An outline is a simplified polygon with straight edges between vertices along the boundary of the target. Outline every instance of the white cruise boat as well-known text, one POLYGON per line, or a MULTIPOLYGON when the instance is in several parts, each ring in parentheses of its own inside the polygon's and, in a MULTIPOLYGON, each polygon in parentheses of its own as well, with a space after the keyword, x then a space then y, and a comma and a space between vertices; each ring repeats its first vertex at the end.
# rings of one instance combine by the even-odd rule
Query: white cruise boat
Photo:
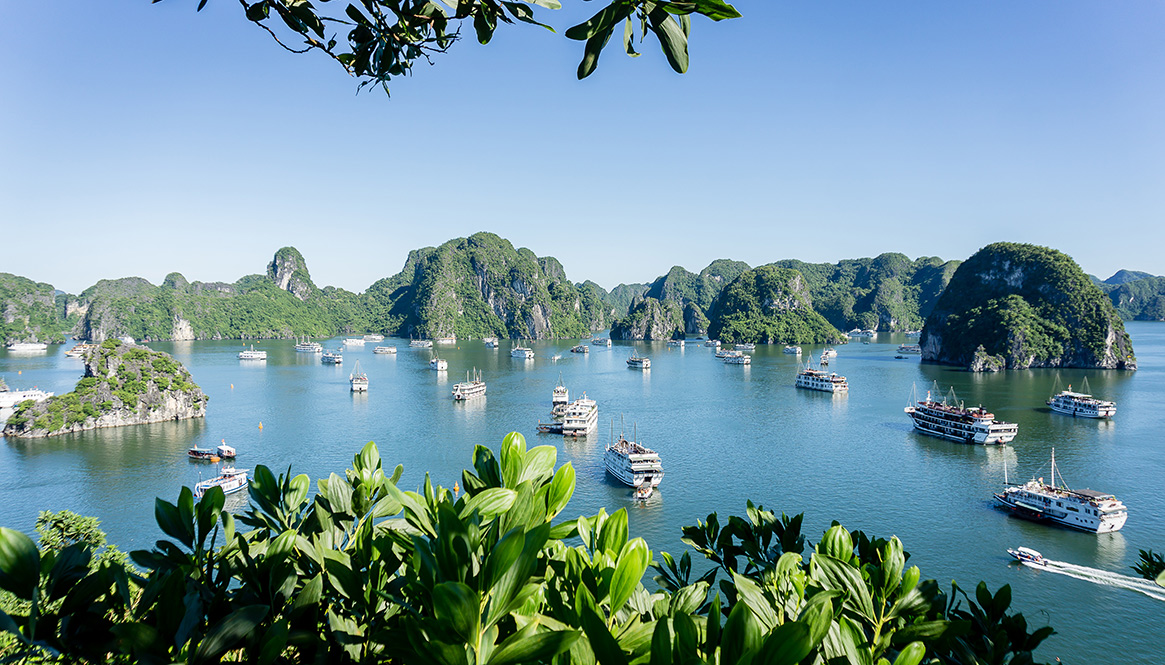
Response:
POLYGON ((960 402, 956 404, 953 398, 940 402, 934 401, 929 390, 926 399, 913 405, 905 407, 904 411, 911 417, 917 430, 927 434, 960 442, 989 445, 994 444, 1005 444, 1013 440, 1017 434, 1018 424, 995 421, 993 414, 985 410, 982 406, 967 408, 960 402))
POLYGON ((75 358, 83 358, 85 354, 94 349, 99 345, 88 343, 78 343, 64 354, 66 357, 75 358))
POLYGON ((553 416, 560 417, 564 416, 569 404, 569 392, 563 383, 561 373, 558 382, 552 392, 552 408, 551 412, 553 416))
POLYGON ((787 354, 796 355, 802 355, 802 347, 795 345, 786 345, 783 350, 783 353, 787 354))
POLYGON ((835 348, 827 347, 821 351, 821 359, 830 358, 836 358, 838 354, 835 348))
POLYGON ((811 356, 805 367, 796 376, 795 387, 833 393, 848 393, 848 383, 846 377, 819 369, 811 368, 811 356))
POLYGON ((903 354, 921 354, 921 349, 920 345, 916 344, 902 344, 898 346, 897 352, 903 354))
POLYGON ((53 396, 54 393, 41 390, 35 388, 31 390, 15 391, 8 390, 0 391, 0 409, 6 409, 13 408, 22 402, 30 400, 36 402, 44 401, 53 396))
POLYGON ((243 351, 238 354, 238 358, 241 360, 267 360, 267 351, 256 350, 253 345, 248 349, 243 351))
POLYGON ((848 337, 868 338, 872 338, 877 335, 876 331, 869 329, 862 329, 856 328, 846 333, 848 337))
POLYGON ((439 358, 440 357, 434 354, 429 363, 430 369, 437 371, 446 371, 448 368, 448 364, 447 360, 439 358))
POLYGON ((384 336, 377 334, 365 334, 362 339, 366 342, 380 342, 384 340, 384 336))
POLYGON ((584 344, 577 344, 569 350, 573 353, 585 354, 589 353, 589 347, 584 344))
POLYGON ((718 348, 721 344, 719 340, 710 339, 704 342, 703 346, 713 348, 718 348))
POLYGON ((47 351, 48 343, 32 342, 16 342, 8 345, 7 350, 11 352, 32 352, 47 351))
POLYGON ((486 396, 486 384, 481 378, 480 372, 475 369, 471 372, 467 372, 466 382, 455 384, 452 389, 452 396, 455 401, 463 401, 486 396))
POLYGON ((351 392, 367 392, 369 381, 366 373, 361 372, 359 360, 357 360, 352 374, 350 374, 350 388, 351 392))
POLYGON ((436 338, 434 341, 433 339, 434 343, 442 345, 452 345, 456 344, 457 340, 456 336, 454 335, 452 336, 436 338))
POLYGON ((1056 486, 1056 468, 1053 448, 1051 465, 1052 483, 1044 484, 1043 478, 1033 479, 1023 484, 1012 484, 1005 482, 1004 491, 994 494, 995 499, 1017 517, 1064 526, 1093 533, 1107 533, 1120 530, 1127 520, 1128 515, 1126 506, 1113 495, 1088 489, 1072 490, 1063 485, 1063 477, 1060 486, 1056 486))
POLYGON ((659 456, 654 450, 649 449, 638 443, 626 440, 622 434, 618 441, 610 444, 605 448, 604 465, 608 473, 626 485, 636 488, 646 485, 652 488, 657 487, 662 480, 664 474, 659 456))
POLYGON ((611 347, 611 340, 608 338, 593 338, 591 341, 591 345, 611 347))
POLYGON ((365 339, 362 337, 353 337, 349 338, 345 338, 343 341, 343 346, 363 346, 365 343, 365 339))
POLYGON ((626 362, 629 367, 635 369, 650 369, 651 364, 649 358, 645 357, 639 356, 633 348, 631 355, 626 362))
POLYGON ((373 350, 373 354, 389 355, 396 354, 397 350, 395 346, 376 346, 373 350))
POLYGON ((674 339, 668 341, 667 344, 668 347, 685 348, 685 340, 674 339))
POLYGON ((756 347, 756 343, 738 343, 734 345, 734 349, 740 351, 753 351, 756 347))
POLYGON ((236 469, 232 467, 223 467, 218 477, 196 483, 194 487, 193 494, 195 498, 200 498, 212 487, 218 486, 222 488, 224 494, 230 494, 244 490, 248 485, 247 469, 236 469))
POLYGON ((1090 394, 1073 392, 1070 384, 1067 390, 1063 391, 1047 400, 1047 405, 1054 411, 1078 417, 1093 418, 1109 418, 1115 415, 1116 407, 1114 402, 1095 399, 1090 394))
POLYGON ((534 353, 531 348, 525 347, 519 345, 512 348, 511 353, 511 357, 527 360, 534 360, 534 353))
POLYGON ((595 401, 587 398, 585 392, 581 398, 574 401, 567 408, 564 415, 562 432, 564 436, 585 436, 597 426, 598 409, 595 401))
POLYGON ((433 344, 431 340, 423 339, 415 339, 410 341, 410 348, 432 348, 433 344))
POLYGON ((498 339, 495 337, 487 337, 483 339, 485 348, 497 348, 498 344, 498 339))
POLYGON ((718 348, 715 354, 715 358, 720 359, 724 359, 734 354, 739 353, 743 353, 736 351, 732 350, 723 348, 718 348))
POLYGON ((921 336, 921 330, 913 330, 911 331, 905 331, 904 333, 905 337, 910 338, 916 338, 921 336))
POLYGON ((321 355, 321 362, 324 364, 333 364, 335 365, 342 364, 343 358, 341 349, 338 349, 334 351, 323 351, 321 355))
POLYGON ((295 351, 299 353, 322 353, 323 349, 321 343, 309 341, 305 336, 304 339, 295 345, 295 351))
POLYGON ((725 364, 747 365, 751 365, 751 356, 739 351, 733 351, 726 357, 724 359, 725 364))

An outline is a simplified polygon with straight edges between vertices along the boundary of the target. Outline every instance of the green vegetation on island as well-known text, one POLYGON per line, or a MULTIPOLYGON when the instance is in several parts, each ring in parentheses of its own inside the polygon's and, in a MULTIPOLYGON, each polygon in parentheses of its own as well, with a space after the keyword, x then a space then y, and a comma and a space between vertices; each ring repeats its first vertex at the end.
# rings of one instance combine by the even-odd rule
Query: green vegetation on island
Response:
POLYGON ((539 258, 527 248, 515 249, 510 242, 494 234, 482 232, 469 237, 451 240, 435 248, 425 248, 411 252, 402 271, 395 276, 378 281, 369 288, 365 296, 373 329, 405 337, 438 338, 455 336, 460 339, 493 336, 505 338, 580 338, 590 335, 593 322, 604 320, 605 306, 593 300, 593 290, 586 299, 568 279, 560 263, 552 257, 539 258))
POLYGON ((606 296, 606 301, 612 309, 614 319, 620 319, 626 316, 630 310, 632 303, 646 294, 650 286, 647 284, 634 283, 630 284, 620 284, 613 288, 606 296))
POLYGON ((44 437, 84 430, 199 417, 204 417, 208 398, 194 382, 189 372, 177 361, 165 353, 111 339, 85 354, 86 372, 73 391, 38 402, 30 400, 20 403, 3 428, 3 437, 44 437))
POLYGON ((912 261, 904 254, 886 253, 873 258, 844 260, 834 264, 811 264, 795 260, 777 261, 774 265, 798 270, 804 277, 815 309, 839 330, 856 328, 886 331, 919 330, 958 266, 958 261, 944 261, 936 257, 923 257, 912 261))
POLYGON ((778 343, 840 343, 846 341, 845 336, 813 309, 806 282, 799 271, 774 265, 768 265, 746 271, 724 289, 715 303, 708 331, 708 336, 726 342, 778 343))
POLYGON ((198 503, 185 487, 174 504, 158 498, 154 518, 166 538, 129 556, 141 572, 114 559, 95 564, 91 547, 83 541, 59 548, 0 527, 0 589, 11 595, 0 618, 0 660, 124 663, 405 663, 421 665, 617 665, 679 663, 794 665, 800 663, 937 664, 1034 663, 1033 651, 1055 631, 1049 626, 1031 631, 1023 615, 1013 612, 1009 585, 992 594, 981 581, 972 594, 924 578, 900 540, 850 531, 835 522, 814 545, 802 531, 802 516, 779 515, 748 502, 745 514, 721 522, 716 513, 683 530, 683 540, 709 564, 694 572, 691 554, 653 553, 646 541, 629 533, 627 510, 562 519, 575 488, 575 471, 569 463, 558 468, 554 446, 527 447, 519 433, 507 435, 498 454, 480 444, 460 480, 464 495, 433 484, 427 474, 418 492, 399 489, 402 466, 387 474, 374 443, 364 447, 345 474, 318 480, 314 495, 307 475, 275 475, 264 466, 256 466, 247 512, 237 517, 224 507, 222 488, 211 488, 198 503), (642 582, 649 568, 655 571, 653 591, 642 582))
POLYGON ((975 371, 1040 367, 1136 369, 1131 341, 1110 301, 1069 256, 1055 250, 1030 244, 998 243, 982 248, 958 268, 927 321, 920 340, 924 361, 962 366, 975 371))
POLYGON ((685 328, 683 311, 680 305, 670 300, 661 300, 651 297, 643 297, 634 301, 627 315, 612 325, 610 334, 612 339, 637 340, 666 340, 683 338, 685 328))
POLYGON ((76 323, 78 316, 68 295, 57 293, 52 285, 38 282, 22 277, 0 272, 0 344, 27 342, 63 343, 68 332, 76 323))

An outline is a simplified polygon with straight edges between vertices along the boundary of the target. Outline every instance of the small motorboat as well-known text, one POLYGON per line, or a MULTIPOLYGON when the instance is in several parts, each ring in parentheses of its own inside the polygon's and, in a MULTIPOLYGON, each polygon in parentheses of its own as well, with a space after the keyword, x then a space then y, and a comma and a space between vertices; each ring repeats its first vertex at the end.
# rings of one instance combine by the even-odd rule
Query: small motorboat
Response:
POLYGON ((1039 551, 1025 547, 1021 547, 1013 549, 1008 548, 1007 553, 1017 560, 1025 564, 1037 566, 1046 566, 1046 560, 1039 551))
POLYGON ((225 495, 248 489, 248 474, 246 469, 237 469, 233 467, 223 467, 218 477, 196 483, 193 492, 194 498, 202 498, 206 491, 213 487, 221 487, 225 495))
POLYGON ((636 500, 645 501, 651 497, 653 493, 654 487, 651 482, 646 482, 634 487, 633 498, 636 500))
POLYGON ((223 459, 235 459, 237 455, 237 451, 231 446, 225 444, 225 439, 223 439, 221 444, 217 447, 216 452, 217 456, 223 459))
POLYGON ((545 423, 539 422, 537 426, 537 430, 542 433, 563 434, 563 423, 545 423))
POLYGON ((216 451, 209 449, 205 449, 195 446, 188 450, 188 457, 195 460, 215 462, 216 463, 220 461, 220 456, 216 451))

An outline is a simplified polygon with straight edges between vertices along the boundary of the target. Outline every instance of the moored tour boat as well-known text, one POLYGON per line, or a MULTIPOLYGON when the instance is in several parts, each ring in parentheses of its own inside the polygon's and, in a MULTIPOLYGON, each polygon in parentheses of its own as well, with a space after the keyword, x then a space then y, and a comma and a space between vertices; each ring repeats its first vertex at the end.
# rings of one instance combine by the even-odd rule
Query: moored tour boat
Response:
POLYGON ((787 354, 796 355, 802 355, 802 347, 795 345, 786 345, 783 350, 783 353, 787 354))
POLYGON ((525 347, 519 345, 512 348, 510 357, 527 360, 534 360, 534 353, 531 348, 525 347))
POLYGON ((827 347, 821 351, 821 359, 830 358, 834 358, 838 356, 836 349, 831 347, 827 347))
POLYGON ((631 355, 626 361, 629 368, 636 369, 650 369, 651 363, 649 358, 638 355, 633 348, 631 355))
POLYGON ((753 343, 738 343, 734 345, 734 349, 740 351, 750 351, 755 350, 757 344, 753 343))
POLYGON ((410 347, 415 348, 431 348, 433 344, 431 340, 423 339, 415 339, 410 341, 410 347))
POLYGON ((337 365, 342 364, 343 358, 341 350, 338 349, 334 351, 323 351, 321 355, 321 362, 324 364, 332 364, 337 365))
POLYGON ((485 348, 497 348, 498 344, 498 339, 495 337, 487 337, 483 339, 485 348))
POLYGON ((1034 479, 1022 484, 1007 484, 1005 466, 1005 487, 1002 492, 994 494, 995 499, 1016 516, 1030 520, 1054 524, 1092 533, 1108 533, 1120 530, 1128 519, 1127 507, 1113 495, 1089 489, 1073 490, 1064 485, 1062 475, 1060 487, 1056 485, 1056 468, 1053 448, 1051 460, 1051 484, 1045 484, 1042 478, 1034 479))
POLYGON ((245 490, 248 485, 247 469, 236 469, 232 467, 223 467, 217 477, 204 481, 195 484, 193 493, 195 498, 200 498, 212 487, 221 487, 225 495, 245 490))
POLYGON ((724 358, 725 364, 746 365, 751 365, 751 356, 739 351, 734 351, 724 358))
POLYGON ((345 338, 343 341, 344 346, 363 346, 365 343, 365 339, 362 337, 353 337, 349 338, 345 338))
POLYGON ((589 347, 584 344, 577 344, 569 350, 573 353, 585 354, 589 353, 589 347))
POLYGON ((97 345, 88 343, 78 343, 64 354, 66 357, 75 358, 82 358, 85 354, 94 349, 97 348, 97 345))
POLYGON ((48 343, 32 342, 16 342, 8 345, 6 350, 13 352, 32 352, 47 351, 48 343))
POLYGON ((204 461, 208 461, 217 463, 220 459, 220 455, 215 450, 201 448, 194 446, 188 450, 188 457, 195 460, 204 461))
POLYGON ((379 334, 365 334, 362 339, 366 342, 380 342, 384 340, 384 336, 379 334))
POLYGON ((921 354, 921 349, 920 345, 916 344, 900 344, 897 350, 898 353, 907 354, 921 354))
POLYGON ((678 339, 668 340, 667 345, 668 347, 685 348, 685 340, 678 339))
POLYGON ((591 341, 591 345, 611 347, 611 340, 608 338, 593 338, 591 341))
POLYGON ((464 401, 480 397, 484 397, 486 393, 486 384, 481 378, 480 372, 475 369, 471 372, 467 372, 466 382, 458 383, 453 386, 452 392, 452 396, 455 401, 464 401))
POLYGON ((607 472, 624 484, 636 488, 646 485, 653 488, 659 485, 664 475, 660 458, 656 452, 636 442, 626 440, 621 432, 619 440, 606 446, 604 457, 604 465, 607 472))
POLYGON ((848 383, 845 377, 819 369, 811 368, 811 356, 805 367, 796 376, 795 387, 833 393, 848 393, 848 383))
POLYGON ((350 392, 367 392, 369 384, 367 374, 361 371, 359 360, 357 360, 353 371, 350 375, 350 392))
POLYGON ((564 436, 585 436, 597 426, 598 409, 595 400, 587 399, 585 392, 581 398, 571 403, 566 409, 563 422, 562 432, 564 436))
POLYGON ((1078 417, 1093 418, 1109 418, 1115 415, 1116 407, 1114 402, 1095 399, 1091 394, 1074 392, 1069 384, 1068 389, 1050 397, 1046 403, 1053 411, 1078 417))
POLYGON ((952 388, 952 395, 941 402, 933 400, 929 390, 926 399, 903 409, 911 418, 916 429, 926 434, 960 442, 980 444, 1005 444, 1013 440, 1017 434, 1018 424, 994 420, 994 415, 981 406, 968 408, 954 398, 952 388))
POLYGON ((711 339, 705 341, 703 345, 704 347, 718 348, 721 344, 719 340, 711 339))
POLYGON ((435 353, 429 363, 430 369, 437 371, 446 371, 448 368, 448 364, 447 360, 439 358, 435 353))
POLYGON ((241 360, 267 360, 267 351, 256 350, 252 344, 251 347, 239 353, 237 357, 241 360))
POLYGON ((295 351, 299 353, 322 353, 323 349, 322 345, 319 342, 309 341, 306 336, 299 342, 295 346, 295 351))
POLYGON ((17 405, 23 402, 28 401, 38 402, 46 400, 55 394, 35 388, 31 390, 16 391, 6 390, 0 390, 0 409, 6 409, 13 408, 17 405))
POLYGON ((398 353, 395 346, 376 346, 373 350, 373 354, 389 355, 398 353))

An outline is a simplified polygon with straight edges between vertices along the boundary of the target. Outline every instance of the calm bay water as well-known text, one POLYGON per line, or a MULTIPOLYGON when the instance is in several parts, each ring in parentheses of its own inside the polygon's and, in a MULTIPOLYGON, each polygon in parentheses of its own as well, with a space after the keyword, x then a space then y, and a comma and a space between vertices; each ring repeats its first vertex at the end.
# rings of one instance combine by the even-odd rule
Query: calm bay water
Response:
MULTIPOLYGON (((1165 604, 1139 594, 1010 564, 1004 549, 1025 544, 1056 560, 1128 574, 1139 549, 1165 550, 1165 465, 1159 439, 1165 428, 1165 325, 1129 323, 1141 368, 1137 373, 1046 370, 979 375, 893 358, 902 335, 881 335, 875 343, 842 345, 830 368, 849 377, 850 395, 836 396, 793 388, 798 360, 775 347, 758 346, 751 366, 724 366, 706 347, 667 348, 664 343, 619 343, 584 355, 568 353, 572 341, 534 343, 535 361, 511 359, 508 342, 490 350, 475 340, 437 349, 451 369, 442 374, 428 369, 429 353, 396 339, 397 356, 374 356, 371 346, 346 350, 342 367, 322 366, 314 355, 294 353, 291 341, 264 341, 267 362, 239 362, 239 342, 154 343, 184 363, 210 398, 207 419, 90 432, 44 440, 0 440, 0 524, 31 533, 38 510, 69 510, 99 517, 112 542, 127 550, 147 548, 161 535, 152 518, 155 496, 174 501, 180 488, 211 474, 214 466, 188 461, 184 451, 192 445, 211 447, 224 440, 239 450, 238 467, 266 466, 320 477, 344 470, 365 442, 375 440, 387 465, 404 464, 403 488, 416 488, 427 470, 437 483, 451 486, 470 462, 475 443, 497 448, 507 431, 521 431, 530 445, 550 444, 577 470, 577 488, 566 516, 628 508, 632 534, 645 537, 653 549, 681 553, 680 529, 713 512, 743 514, 747 498, 777 512, 806 513, 806 532, 814 543, 832 520, 879 536, 899 535, 926 577, 960 581, 967 590, 980 578, 993 588, 1011 583, 1017 606, 1033 625, 1052 624, 1058 631, 1041 650, 1042 659, 1081 663, 1149 662, 1158 659, 1165 630, 1165 604), (1098 536, 1018 521, 993 508, 991 494, 1003 484, 1005 464, 1012 480, 1045 476, 1052 447, 1067 484, 1113 492, 1129 506, 1130 518, 1122 532, 1098 536), (960 398, 1021 425, 1015 444, 1001 448, 962 445, 916 434, 903 410, 914 384, 923 395, 936 379, 944 392, 952 385, 960 398), (603 447, 621 416, 642 442, 660 452, 666 473, 661 492, 641 506, 602 470, 603 447), (584 392, 600 404, 600 428, 587 439, 574 441, 536 433, 536 423, 548 420, 550 393, 560 374, 574 399, 584 392), (1077 387, 1086 375, 1095 395, 1119 403, 1114 421, 1079 420, 1052 413, 1043 405, 1056 381, 1077 387), (454 404, 450 388, 475 366, 489 385, 485 400, 454 404), (371 379, 369 394, 349 394, 347 380, 357 358, 371 379), (629 370, 624 363, 632 346, 653 359, 650 371, 629 370)), ((70 391, 84 368, 57 346, 44 355, 16 356, 0 349, 0 374, 12 389, 38 387, 60 393, 70 391)))

